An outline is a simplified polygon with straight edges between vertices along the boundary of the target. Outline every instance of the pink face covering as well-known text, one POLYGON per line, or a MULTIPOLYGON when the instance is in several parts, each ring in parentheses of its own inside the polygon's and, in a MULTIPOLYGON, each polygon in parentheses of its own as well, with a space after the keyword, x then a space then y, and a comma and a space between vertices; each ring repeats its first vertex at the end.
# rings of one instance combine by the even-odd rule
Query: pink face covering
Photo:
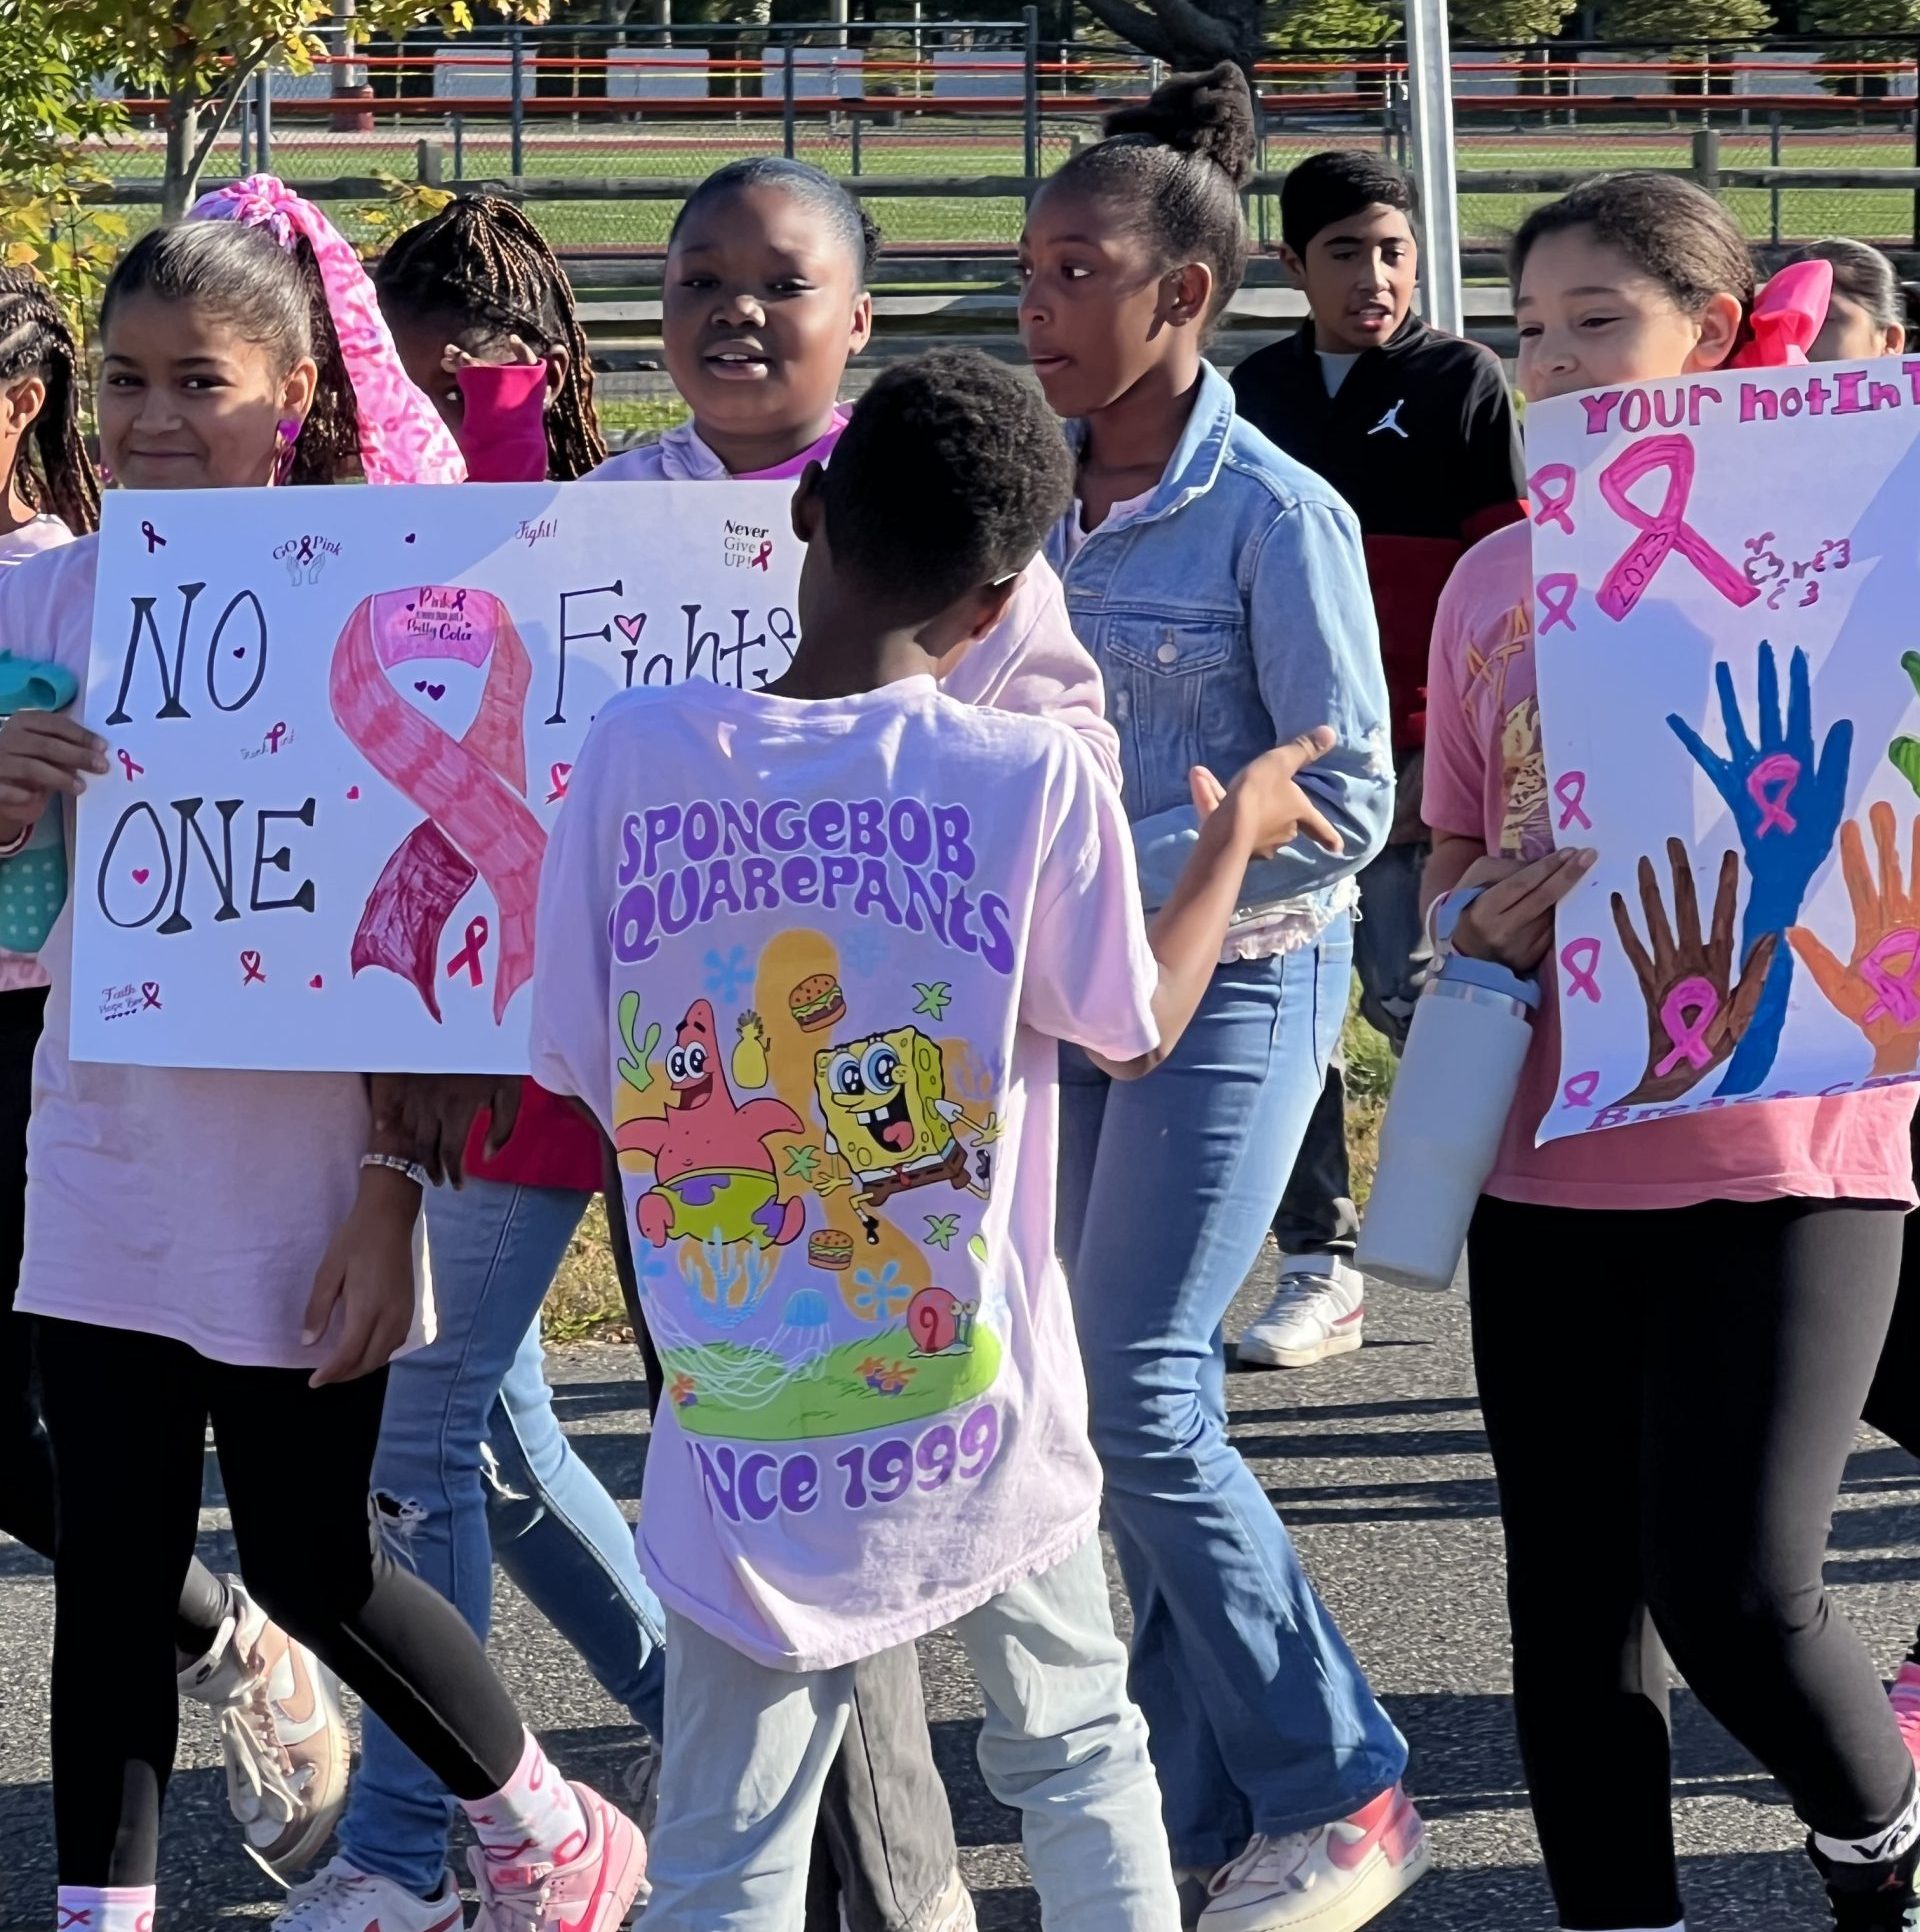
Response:
POLYGON ((1750 340, 1730 358, 1726 366, 1744 368, 1806 364, 1807 351, 1825 323, 1832 292, 1832 264, 1823 260, 1809 260, 1785 266, 1758 292, 1750 316, 1750 340))
POLYGON ((317 208, 270 175, 254 175, 202 196, 190 211, 188 219, 226 219, 266 229, 283 248, 291 249, 298 238, 307 239, 318 266, 330 315, 352 385, 359 424, 362 467, 369 483, 456 483, 466 481, 466 465, 429 399, 408 380, 378 306, 373 287, 351 246, 317 208))

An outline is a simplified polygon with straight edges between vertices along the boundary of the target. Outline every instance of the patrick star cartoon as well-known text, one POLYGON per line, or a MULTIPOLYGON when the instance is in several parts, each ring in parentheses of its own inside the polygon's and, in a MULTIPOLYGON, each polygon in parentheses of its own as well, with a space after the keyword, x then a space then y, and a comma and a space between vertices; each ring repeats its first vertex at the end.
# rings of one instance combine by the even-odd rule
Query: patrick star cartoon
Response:
POLYGON ((733 1098, 720 1057, 713 1006, 705 998, 695 1000, 676 1029, 674 1046, 666 1056, 669 1110, 664 1117, 632 1119, 618 1129, 615 1143, 622 1152, 642 1152, 654 1161, 656 1185, 635 1202, 637 1232, 656 1249, 681 1239, 728 1244, 750 1241, 762 1248, 789 1244, 801 1231, 806 1211, 802 1197, 780 1201, 773 1157, 765 1143, 771 1135, 801 1131, 799 1115, 778 1098, 758 1097, 741 1104, 733 1098))

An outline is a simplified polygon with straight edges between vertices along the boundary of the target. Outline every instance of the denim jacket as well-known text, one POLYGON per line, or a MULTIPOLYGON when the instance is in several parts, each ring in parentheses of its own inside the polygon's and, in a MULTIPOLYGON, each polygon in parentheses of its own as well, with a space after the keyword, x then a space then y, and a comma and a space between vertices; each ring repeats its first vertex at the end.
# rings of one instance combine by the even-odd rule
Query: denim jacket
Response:
MULTIPOLYGON (((1358 521, 1334 491, 1237 416, 1230 385, 1205 364, 1190 421, 1160 483, 1143 504, 1113 513, 1067 558, 1074 507, 1048 538, 1047 555, 1063 578, 1072 625, 1105 676, 1110 719, 1120 734, 1124 800, 1133 829, 1143 896, 1149 910, 1165 901, 1198 837, 1188 771, 1203 763, 1226 783, 1258 754, 1320 723, 1335 729, 1336 747, 1303 772, 1301 782, 1345 841, 1339 857, 1304 839, 1249 867, 1238 918, 1295 918, 1310 937, 1353 901, 1352 877, 1384 843, 1394 808, 1387 697, 1358 521)), ((1071 423, 1069 441, 1084 446, 1085 425, 1071 423)))

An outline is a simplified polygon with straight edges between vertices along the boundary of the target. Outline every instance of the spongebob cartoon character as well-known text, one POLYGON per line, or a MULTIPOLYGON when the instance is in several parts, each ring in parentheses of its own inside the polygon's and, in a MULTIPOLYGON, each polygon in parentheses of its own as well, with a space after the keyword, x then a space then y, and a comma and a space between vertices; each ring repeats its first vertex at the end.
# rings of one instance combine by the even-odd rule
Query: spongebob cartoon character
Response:
POLYGON ((816 1094, 826 1128, 827 1151, 844 1163, 857 1189, 852 1201, 871 1244, 879 1240, 879 1224, 871 1212, 897 1193, 943 1182, 986 1199, 991 1181, 991 1155, 977 1147, 972 1163, 955 1130, 963 1124, 978 1137, 986 1131, 946 1096, 946 1070, 941 1046, 914 1027, 904 1027, 828 1047, 816 1055, 816 1094))

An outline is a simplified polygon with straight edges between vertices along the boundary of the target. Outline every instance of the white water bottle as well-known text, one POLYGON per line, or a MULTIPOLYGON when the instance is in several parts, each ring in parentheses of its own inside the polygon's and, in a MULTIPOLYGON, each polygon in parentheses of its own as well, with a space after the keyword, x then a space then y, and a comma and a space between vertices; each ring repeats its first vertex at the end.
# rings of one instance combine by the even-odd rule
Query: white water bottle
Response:
MULTIPOLYGON (((1451 953, 1421 992, 1382 1128, 1380 1161, 1359 1238, 1356 1263, 1362 1273, 1402 1286, 1445 1291, 1455 1279, 1475 1205, 1493 1165, 1530 1042, 1538 986, 1497 963, 1451 953)), ((1455 921, 1471 894, 1460 892, 1443 908, 1455 921)))

